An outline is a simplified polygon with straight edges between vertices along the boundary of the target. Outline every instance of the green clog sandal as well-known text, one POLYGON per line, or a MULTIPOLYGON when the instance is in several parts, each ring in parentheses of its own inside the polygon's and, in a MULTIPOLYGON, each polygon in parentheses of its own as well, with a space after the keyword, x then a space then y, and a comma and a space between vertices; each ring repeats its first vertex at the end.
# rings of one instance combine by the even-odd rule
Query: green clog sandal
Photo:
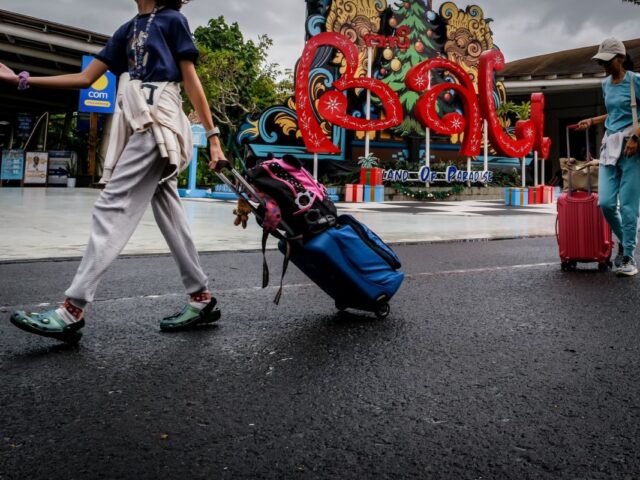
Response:
POLYGON ((54 310, 50 310, 43 313, 28 313, 24 311, 15 311, 10 318, 11 323, 22 330, 38 335, 70 343, 77 342, 82 336, 81 328, 85 325, 84 318, 71 324, 66 324, 60 315, 54 310))
POLYGON ((165 332, 170 331, 179 331, 189 329, 195 326, 203 324, 209 324, 218 321, 221 316, 221 311, 216 307, 217 301, 213 297, 210 302, 201 310, 196 309, 188 303, 185 306, 180 312, 172 316, 163 318, 160 322, 160 329, 165 332))

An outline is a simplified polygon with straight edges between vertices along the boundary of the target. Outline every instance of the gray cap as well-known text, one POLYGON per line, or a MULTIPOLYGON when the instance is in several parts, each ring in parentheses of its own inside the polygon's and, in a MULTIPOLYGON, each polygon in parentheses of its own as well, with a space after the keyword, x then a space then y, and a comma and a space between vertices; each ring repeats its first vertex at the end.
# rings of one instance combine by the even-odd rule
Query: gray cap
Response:
POLYGON ((598 52, 591 60, 601 60, 607 62, 613 59, 618 55, 626 56, 626 49, 623 43, 619 40, 615 38, 606 38, 601 44, 599 48, 598 52))

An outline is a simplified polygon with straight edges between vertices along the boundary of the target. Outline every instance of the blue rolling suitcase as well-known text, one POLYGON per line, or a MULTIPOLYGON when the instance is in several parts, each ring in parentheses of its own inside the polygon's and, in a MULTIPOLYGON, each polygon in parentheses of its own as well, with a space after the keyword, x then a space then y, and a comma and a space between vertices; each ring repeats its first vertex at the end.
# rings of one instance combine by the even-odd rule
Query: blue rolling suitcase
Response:
MULTIPOLYGON (((390 312, 389 302, 400 286, 405 276, 399 269, 401 265, 397 255, 375 233, 349 215, 343 215, 338 218, 338 225, 319 234, 302 245, 295 244, 291 246, 290 260, 326 293, 335 300, 336 307, 340 310, 351 308, 372 312, 379 318, 385 318, 390 312)), ((280 240, 279 249, 286 254, 286 241, 280 240)))
MULTIPOLYGON (((289 261, 293 263, 326 293, 334 299, 336 307, 340 310, 351 308, 375 313, 378 318, 386 318, 390 312, 389 302, 399 288, 405 276, 400 270, 401 264, 393 250, 368 228, 349 215, 343 215, 334 220, 335 225, 309 238, 301 239, 283 220, 279 223, 288 235, 284 236, 276 232, 271 233, 279 239, 279 249, 285 256, 282 275, 283 278, 289 261)), ((265 202, 249 182, 233 168, 228 166, 228 162, 224 162, 224 168, 230 168, 237 183, 234 183, 219 171, 215 171, 220 179, 247 202, 256 216, 260 216, 262 212, 251 203, 256 202, 265 208, 265 202)), ((268 270, 265 262, 263 272, 263 287, 268 284, 268 270)), ((282 291, 282 284, 274 302, 278 304, 282 291)), ((263 253, 266 240, 266 235, 263 239, 263 253)))

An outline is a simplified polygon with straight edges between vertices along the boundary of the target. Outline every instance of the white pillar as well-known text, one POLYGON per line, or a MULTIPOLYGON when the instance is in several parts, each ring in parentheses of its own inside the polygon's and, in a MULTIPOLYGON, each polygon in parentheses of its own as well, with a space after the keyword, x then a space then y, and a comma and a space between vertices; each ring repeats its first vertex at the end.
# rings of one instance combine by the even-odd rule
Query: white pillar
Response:
POLYGON ((313 176, 315 180, 318 180, 318 153, 314 153, 313 173, 313 176))
MULTIPOLYGON (((367 89, 366 94, 366 110, 365 115, 367 120, 370 120, 371 116, 371 93, 369 89, 367 89)), ((371 79, 372 73, 372 47, 369 46, 367 49, 368 56, 367 71, 367 77, 371 79)), ((368 156, 370 152, 370 146, 369 131, 365 131, 365 156, 368 156)))
POLYGON ((534 153, 534 186, 537 187, 538 185, 538 179, 539 175, 538 166, 538 153, 536 150, 534 153))
MULTIPOLYGON (((426 127, 425 134, 425 163, 426 167, 430 167, 430 142, 431 144, 430 128, 426 127)), ((428 77, 428 82, 427 91, 431 90, 431 74, 429 70, 428 77)), ((425 185, 426 187, 430 187, 430 183, 428 180, 425 185)))
POLYGON ((489 149, 488 138, 488 124, 487 120, 483 120, 483 126, 484 148, 484 163, 483 167, 485 172, 488 171, 488 153, 489 149))
POLYGON ((522 184, 522 188, 525 188, 526 186, 526 172, 525 157, 523 156, 521 160, 522 161, 521 176, 522 184))
MULTIPOLYGON (((468 178, 470 178, 471 168, 471 157, 467 157, 467 168, 468 178)), ((470 187, 471 187, 471 182, 469 179, 467 182, 467 186, 470 187)))

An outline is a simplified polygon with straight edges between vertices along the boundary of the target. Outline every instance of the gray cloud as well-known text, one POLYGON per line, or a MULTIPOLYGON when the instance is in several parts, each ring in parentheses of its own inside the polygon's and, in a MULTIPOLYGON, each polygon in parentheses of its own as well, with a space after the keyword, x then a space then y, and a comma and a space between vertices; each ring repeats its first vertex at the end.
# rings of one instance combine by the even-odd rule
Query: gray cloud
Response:
MULTIPOLYGON (((505 54, 507 61, 567 49, 598 44, 605 37, 616 36, 622 39, 638 38, 640 34, 640 7, 617 0, 480 0, 468 3, 457 1, 457 5, 462 8, 469 4, 476 4, 483 8, 486 16, 493 19, 492 27, 495 42, 505 54)), ((302 0, 194 0, 183 11, 193 29, 207 23, 208 19, 222 15, 230 22, 238 22, 246 38, 255 39, 262 34, 268 35, 274 42, 270 55, 270 61, 277 63, 283 68, 291 68, 302 51, 304 42, 306 3, 302 0)), ((7 10, 108 34, 135 14, 136 8, 132 0, 2 0, 1 8, 7 10)), ((433 5, 437 8, 444 2, 435 0, 433 5)))

